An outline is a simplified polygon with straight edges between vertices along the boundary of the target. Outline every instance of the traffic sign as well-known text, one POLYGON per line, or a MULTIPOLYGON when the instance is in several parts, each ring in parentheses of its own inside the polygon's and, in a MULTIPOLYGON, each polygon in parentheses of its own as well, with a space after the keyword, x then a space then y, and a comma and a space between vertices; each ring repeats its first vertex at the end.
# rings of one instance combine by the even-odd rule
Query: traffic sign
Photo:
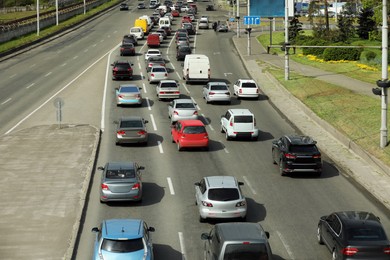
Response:
POLYGON ((260 16, 244 16, 244 25, 259 25, 260 23, 260 16))

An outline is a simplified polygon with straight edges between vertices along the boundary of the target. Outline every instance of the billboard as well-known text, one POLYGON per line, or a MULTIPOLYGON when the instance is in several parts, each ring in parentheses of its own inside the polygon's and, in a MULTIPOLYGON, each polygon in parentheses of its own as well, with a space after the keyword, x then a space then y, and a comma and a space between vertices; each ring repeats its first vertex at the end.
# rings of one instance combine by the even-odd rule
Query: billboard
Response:
MULTIPOLYGON (((269 17, 285 17, 285 0, 249 0, 250 8, 250 15, 252 16, 269 17)), ((289 12, 289 16, 294 16, 294 1, 292 0, 287 0, 288 1, 289 12)))

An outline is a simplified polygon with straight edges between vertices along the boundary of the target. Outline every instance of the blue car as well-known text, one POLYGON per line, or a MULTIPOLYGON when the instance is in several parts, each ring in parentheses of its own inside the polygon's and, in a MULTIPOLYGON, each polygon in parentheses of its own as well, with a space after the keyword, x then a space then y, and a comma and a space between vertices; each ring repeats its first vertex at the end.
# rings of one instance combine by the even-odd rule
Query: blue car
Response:
POLYGON ((124 259, 131 260, 153 260, 153 247, 150 233, 156 230, 152 227, 148 227, 144 221, 139 219, 110 219, 108 220, 104 220, 99 227, 93 227, 92 232, 96 233, 96 238, 94 246, 94 251, 93 260, 120 260, 124 259))

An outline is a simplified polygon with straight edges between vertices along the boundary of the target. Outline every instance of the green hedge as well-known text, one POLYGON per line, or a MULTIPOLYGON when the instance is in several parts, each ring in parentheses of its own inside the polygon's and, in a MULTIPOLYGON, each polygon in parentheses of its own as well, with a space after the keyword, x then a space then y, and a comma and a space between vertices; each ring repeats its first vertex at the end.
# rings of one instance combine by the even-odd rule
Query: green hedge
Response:
POLYGON ((360 60, 360 56, 362 51, 362 49, 358 48, 325 48, 322 58, 326 61, 330 61, 331 60, 335 61, 340 60, 344 60, 355 61, 360 60))

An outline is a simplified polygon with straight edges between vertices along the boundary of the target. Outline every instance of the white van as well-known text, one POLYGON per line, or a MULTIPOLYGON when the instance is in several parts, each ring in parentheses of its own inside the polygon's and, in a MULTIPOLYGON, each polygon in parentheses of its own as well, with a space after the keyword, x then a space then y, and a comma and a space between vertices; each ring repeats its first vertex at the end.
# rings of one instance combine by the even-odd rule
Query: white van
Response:
POLYGON ((191 81, 197 81, 208 82, 210 79, 211 74, 209 58, 205 55, 201 54, 187 54, 184 61, 183 66, 183 79, 187 81, 185 82, 187 83, 191 81))
POLYGON ((161 17, 159 20, 159 28, 164 27, 162 26, 167 26, 171 27, 171 21, 169 17, 161 17))
POLYGON ((134 37, 135 35, 137 39, 144 39, 144 33, 142 28, 140 27, 132 27, 130 30, 130 34, 134 35, 134 37))

